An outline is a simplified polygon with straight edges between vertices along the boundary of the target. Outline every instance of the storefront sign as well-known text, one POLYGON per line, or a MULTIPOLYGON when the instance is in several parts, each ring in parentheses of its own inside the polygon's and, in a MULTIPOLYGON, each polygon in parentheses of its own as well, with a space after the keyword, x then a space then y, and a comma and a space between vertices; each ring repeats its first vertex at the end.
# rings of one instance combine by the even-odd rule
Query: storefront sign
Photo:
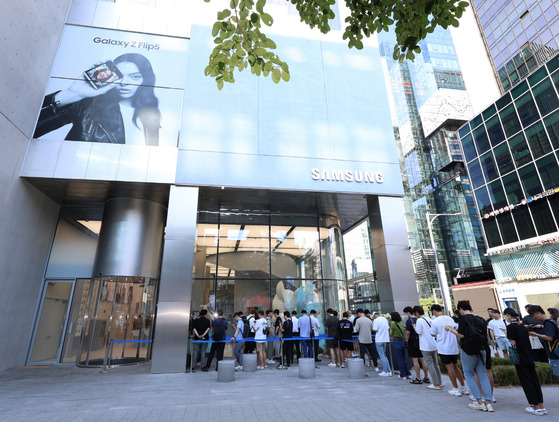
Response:
POLYGON ((311 176, 313 180, 339 181, 363 183, 384 183, 384 178, 383 173, 379 172, 356 171, 348 170, 334 170, 313 168, 311 171, 311 176))
POLYGON ((489 213, 485 213, 483 216, 484 219, 488 219, 497 215, 507 212, 511 211, 516 208, 520 206, 524 205, 555 194, 555 193, 559 192, 559 187, 548 190, 533 196, 529 198, 522 199, 520 203, 516 204, 510 204, 504 207, 495 210, 489 213))

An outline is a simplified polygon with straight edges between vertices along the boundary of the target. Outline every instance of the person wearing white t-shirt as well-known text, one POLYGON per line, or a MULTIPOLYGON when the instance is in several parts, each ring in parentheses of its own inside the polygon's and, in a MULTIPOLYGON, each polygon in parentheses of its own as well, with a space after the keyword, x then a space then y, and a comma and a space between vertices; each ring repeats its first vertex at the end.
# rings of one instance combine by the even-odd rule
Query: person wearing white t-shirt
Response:
POLYGON ((376 347, 383 369, 383 371, 378 375, 383 376, 392 376, 392 372, 387 355, 388 345, 390 341, 389 336, 389 325, 388 320, 384 317, 378 312, 374 312, 373 317, 374 318, 372 331, 375 333, 375 339, 376 347))
POLYGON ((431 333, 431 329, 432 321, 424 315, 424 309, 418 305, 413 307, 414 314, 417 318, 414 328, 419 337, 419 346, 428 368, 431 384, 427 386, 428 389, 437 390, 441 390, 443 385, 437 357, 437 348, 435 340, 431 333))
POLYGON ((507 338, 506 334, 507 330, 505 321, 501 317, 500 311, 493 308, 492 315, 493 319, 488 322, 488 329, 494 344, 496 345, 497 355, 499 350, 503 351, 504 358, 509 358, 508 349, 512 345, 507 338))
POLYGON ((260 363, 257 369, 263 369, 267 368, 266 351, 266 342, 268 330, 268 325, 265 318, 263 310, 258 310, 258 318, 254 324, 256 347, 257 353, 260 363))
POLYGON ((445 366, 451 382, 454 388, 448 391, 449 394, 456 396, 469 393, 465 385, 464 377, 457 364, 459 350, 456 336, 444 328, 448 325, 457 330, 458 325, 451 317, 444 315, 442 307, 437 304, 431 305, 431 312, 435 317, 432 321, 430 333, 436 340, 437 350, 442 362, 445 366), (457 386, 459 381, 460 387, 457 386))

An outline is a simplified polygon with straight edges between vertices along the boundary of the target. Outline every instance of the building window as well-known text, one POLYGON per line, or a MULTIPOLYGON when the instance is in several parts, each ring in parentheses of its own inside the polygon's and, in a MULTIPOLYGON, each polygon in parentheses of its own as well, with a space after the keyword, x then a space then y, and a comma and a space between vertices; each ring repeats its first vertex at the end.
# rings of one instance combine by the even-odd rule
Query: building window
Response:
POLYGON ((534 221, 538 235, 543 235, 557 231, 557 228, 554 221, 547 201, 543 200, 539 200, 531 203, 529 205, 534 221))
POLYGON ((493 152, 495 156, 497 167, 501 175, 505 175, 514 169, 514 165, 509 150, 507 143, 502 143, 502 144, 494 148, 493 152))
POLYGON ((498 216, 496 218, 502 237, 504 244, 515 242, 519 240, 514 225, 511 214, 510 213, 506 213, 498 216))
POLYGON ((480 157, 481 166, 486 180, 488 182, 493 180, 498 177, 497 171, 495 165, 494 159, 490 150, 489 152, 485 154, 480 157))
POLYGON ((559 108, 559 100, 554 90, 549 78, 548 78, 533 88, 533 93, 542 116, 546 115, 558 108, 559 108))
POLYGON ((515 172, 512 172, 502 178, 503 185, 506 193, 509 204, 518 204, 524 197, 518 178, 515 172))
POLYGON ((491 201, 488 194, 486 187, 481 188, 476 190, 475 193, 479 211, 482 216, 489 213, 493 211, 491 205, 491 201))
POLYGON ((534 164, 530 164, 525 166, 518 170, 519 175, 526 197, 532 196, 542 192, 542 187, 537 173, 534 164))
POLYGON ((535 103, 530 94, 531 93, 527 93, 514 102, 518 111, 519 116, 523 126, 526 127, 530 125, 539 119, 538 112, 536 108, 535 103))
POLYGON ((521 130, 521 126, 515 110, 512 104, 499 112, 503 125, 507 137, 511 137, 519 131, 521 130))
POLYGON ((553 189, 551 188, 559 187, 559 167, 556 158, 554 154, 550 154, 545 157, 540 159, 536 161, 536 165, 540 174, 544 186, 544 190, 553 189))
POLYGON ((527 206, 522 206, 517 208, 512 211, 512 215, 517 229, 520 240, 523 240, 534 237, 536 236, 536 232, 530 215, 527 206))
POLYGON ((490 248, 502 245, 502 243, 496 221, 495 219, 483 220, 483 225, 487 241, 490 248))
POLYGON ((483 178, 482 171, 478 161, 477 159, 468 164, 468 173, 469 173, 472 184, 474 187, 474 189, 479 187, 483 185, 485 182, 483 178))
POLYGON ((548 153, 552 150, 548 139, 542 123, 538 122, 526 130, 526 134, 532 155, 536 159, 548 153))
POLYGON ((494 116, 486 122, 487 131, 489 136, 490 141, 493 146, 497 145, 502 142, 505 138, 504 133, 499 120, 497 116, 494 116))
POLYGON ((559 149, 559 111, 557 111, 543 120, 544 122, 548 133, 549 139, 550 139, 554 149, 559 149))
POLYGON ((532 158, 526 142, 523 133, 520 133, 515 136, 509 140, 509 145, 512 155, 517 167, 519 167, 532 161, 532 158))
POLYGON ((481 126, 477 128, 473 131, 474 135, 474 137, 479 153, 483 153, 489 150, 490 146, 488 137, 484 126, 482 124, 481 126))

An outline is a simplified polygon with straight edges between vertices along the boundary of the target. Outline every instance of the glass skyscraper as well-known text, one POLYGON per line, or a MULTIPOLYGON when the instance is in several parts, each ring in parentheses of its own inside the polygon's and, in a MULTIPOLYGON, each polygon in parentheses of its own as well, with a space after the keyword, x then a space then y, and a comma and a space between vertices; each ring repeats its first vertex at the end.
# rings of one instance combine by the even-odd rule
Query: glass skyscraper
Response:
POLYGON ((473 115, 450 32, 439 28, 421 42, 422 53, 413 61, 397 62, 392 59, 392 51, 395 40, 392 33, 379 33, 380 49, 387 82, 394 128, 406 196, 404 200, 405 212, 418 291, 421 297, 440 296, 432 244, 429 237, 427 214, 462 214, 458 216, 442 215, 433 221, 435 245, 441 263, 445 265, 448 281, 457 276, 458 270, 476 268, 482 272, 484 267, 490 271, 480 225, 475 207, 471 185, 466 173, 457 133, 458 128, 473 115))
POLYGON ((502 93, 519 83, 530 73, 554 56, 559 50, 559 3, 552 0, 474 0, 472 4, 476 19, 502 93))

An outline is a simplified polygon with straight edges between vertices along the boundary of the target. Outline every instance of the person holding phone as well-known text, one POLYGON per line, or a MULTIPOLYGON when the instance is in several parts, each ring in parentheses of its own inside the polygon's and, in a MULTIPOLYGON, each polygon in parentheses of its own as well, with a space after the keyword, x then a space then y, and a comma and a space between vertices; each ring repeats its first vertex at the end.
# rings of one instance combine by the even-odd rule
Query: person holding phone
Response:
POLYGON ((141 54, 128 53, 117 57, 112 62, 123 76, 114 83, 92 85, 85 77, 75 81, 67 88, 48 95, 45 97, 34 135, 36 139, 67 124, 73 125, 65 140, 140 145, 159 145, 159 133, 161 118, 158 99, 153 92, 156 78, 149 60, 141 54))

